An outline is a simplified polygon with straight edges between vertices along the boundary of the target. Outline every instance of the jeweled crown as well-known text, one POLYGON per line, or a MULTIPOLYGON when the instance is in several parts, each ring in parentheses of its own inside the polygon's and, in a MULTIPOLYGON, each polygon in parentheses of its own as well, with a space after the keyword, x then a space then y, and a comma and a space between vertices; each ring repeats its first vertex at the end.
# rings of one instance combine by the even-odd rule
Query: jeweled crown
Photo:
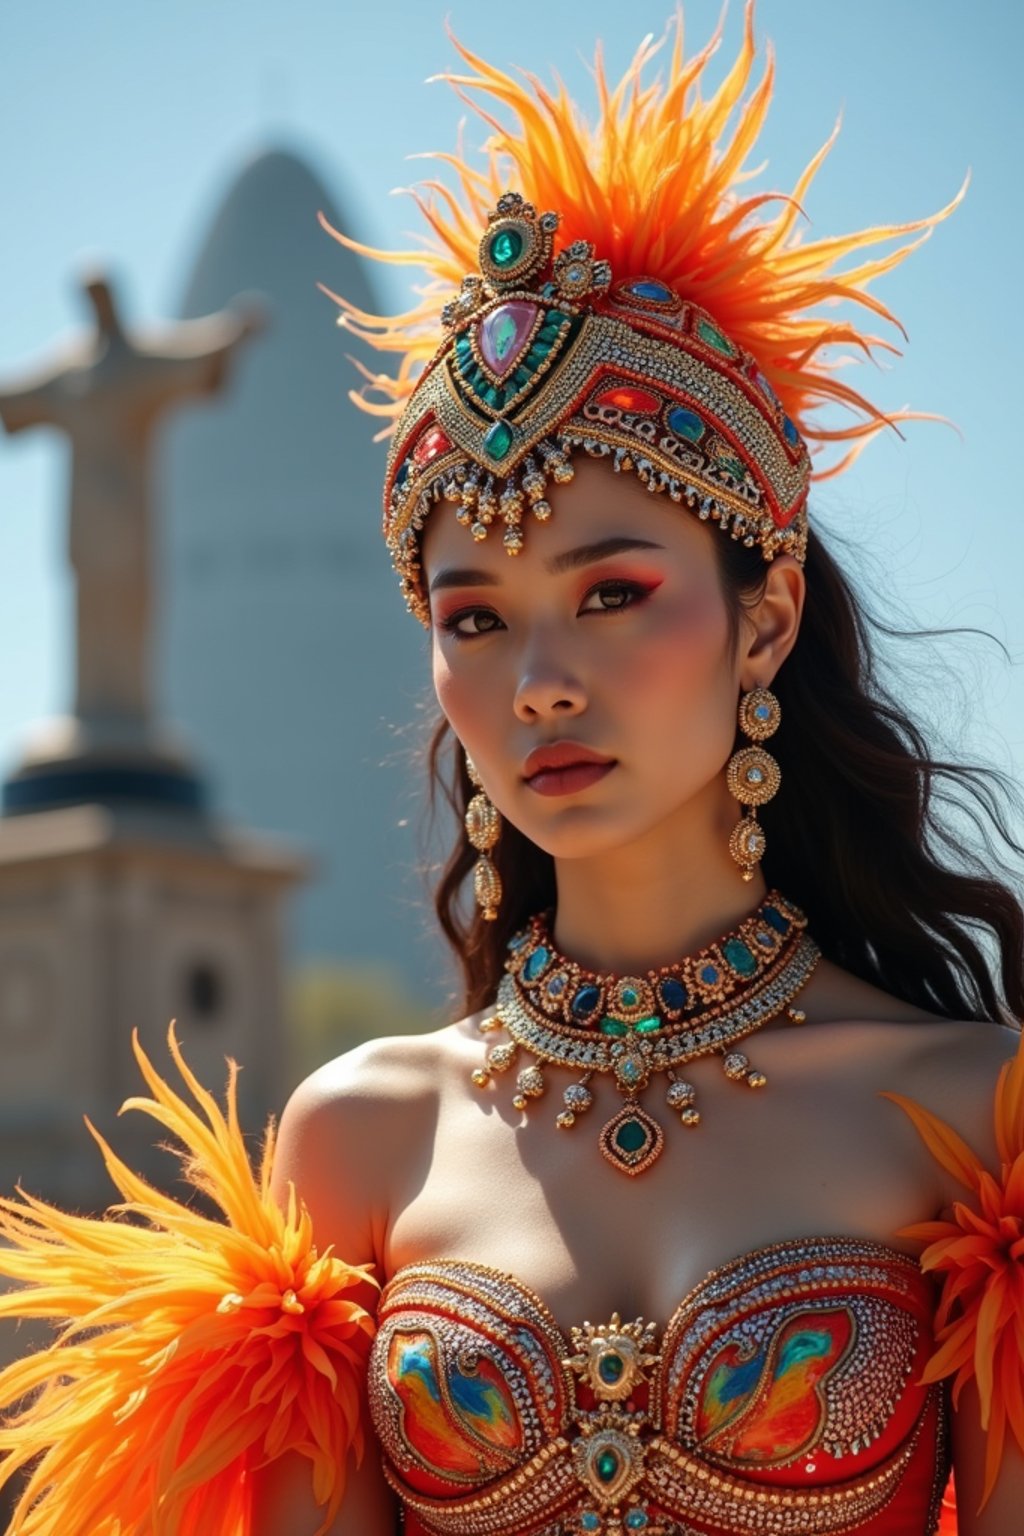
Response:
POLYGON ((840 472, 875 433, 921 413, 881 410, 839 376, 844 362, 896 349, 857 323, 857 314, 899 325, 869 288, 873 280, 901 262, 959 202, 912 222, 805 241, 799 226, 806 194, 836 135, 826 141, 788 193, 751 191, 748 164, 772 97, 773 57, 754 85, 753 0, 747 2, 741 51, 716 90, 701 94, 702 73, 721 41, 722 23, 699 54, 684 58, 682 15, 677 14, 665 78, 645 84, 644 71, 663 43, 644 42, 618 84, 608 82, 599 52, 594 64, 600 114, 591 128, 563 86, 551 93, 533 75, 518 81, 454 42, 469 72, 444 76, 490 125, 484 170, 455 155, 439 156, 458 176, 458 194, 436 181, 413 193, 436 239, 421 252, 377 252, 324 225, 348 248, 381 260, 422 266, 429 277, 413 309, 392 318, 365 313, 335 293, 343 323, 378 349, 401 358, 395 374, 364 372, 369 389, 352 397, 392 434, 384 497, 384 531, 411 608, 426 623, 429 611, 421 580, 419 534, 434 505, 447 499, 478 539, 499 524, 509 554, 522 549, 527 520, 549 516, 549 484, 571 478, 574 453, 600 454, 772 558, 782 550, 804 557, 808 482, 840 472), (844 424, 818 418, 821 406, 840 406, 852 418, 844 424), (878 245, 915 236, 879 255, 878 245))
POLYGON ((398 422, 389 457, 385 491, 385 536, 413 608, 421 610, 418 535, 433 505, 444 497, 478 540, 501 525, 505 550, 514 555, 523 547, 525 514, 543 521, 549 516, 548 483, 571 479, 574 451, 610 457, 615 470, 633 470, 652 491, 663 491, 771 558, 781 549, 803 558, 806 542, 806 502, 810 466, 806 446, 754 358, 732 342, 707 313, 653 277, 633 277, 620 283, 590 242, 579 240, 552 254, 559 214, 537 211, 516 192, 500 197, 479 245, 479 272, 467 276, 440 316, 446 335, 398 422))

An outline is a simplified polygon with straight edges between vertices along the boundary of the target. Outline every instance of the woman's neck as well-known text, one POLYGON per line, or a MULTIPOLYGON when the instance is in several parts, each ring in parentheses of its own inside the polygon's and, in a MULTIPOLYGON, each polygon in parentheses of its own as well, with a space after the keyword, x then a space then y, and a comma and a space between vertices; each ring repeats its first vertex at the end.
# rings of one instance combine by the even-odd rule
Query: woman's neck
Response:
POLYGON ((631 974, 657 968, 696 952, 732 928, 761 902, 767 890, 760 868, 747 883, 727 850, 728 835, 739 814, 735 801, 716 798, 710 813, 708 803, 690 802, 667 823, 653 828, 640 841, 593 857, 556 861, 557 911, 552 938, 561 952, 587 969, 608 974, 631 974))

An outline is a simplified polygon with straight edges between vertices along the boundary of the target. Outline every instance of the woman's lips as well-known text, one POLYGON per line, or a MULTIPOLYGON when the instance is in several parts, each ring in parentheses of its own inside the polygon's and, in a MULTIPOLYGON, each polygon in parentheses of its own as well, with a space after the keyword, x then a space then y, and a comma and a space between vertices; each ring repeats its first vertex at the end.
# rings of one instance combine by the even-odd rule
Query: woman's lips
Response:
POLYGON ((541 795, 558 796, 576 793, 590 787, 608 774, 616 765, 614 760, 602 762, 580 762, 563 767, 543 769, 526 780, 528 787, 541 795))
POLYGON ((616 760, 598 752, 586 745, 568 740, 563 740, 538 746, 529 755, 524 764, 524 781, 534 792, 549 796, 569 795, 582 791, 602 779, 616 764, 616 760))

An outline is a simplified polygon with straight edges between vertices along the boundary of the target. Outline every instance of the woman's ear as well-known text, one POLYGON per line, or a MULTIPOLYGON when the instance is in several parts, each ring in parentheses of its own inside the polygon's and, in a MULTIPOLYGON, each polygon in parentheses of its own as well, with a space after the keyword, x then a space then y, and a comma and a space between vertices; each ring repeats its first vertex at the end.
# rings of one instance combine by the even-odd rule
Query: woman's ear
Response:
POLYGON ((744 691, 769 686, 795 643, 799 630, 806 590, 804 570, 793 556, 782 554, 772 560, 767 567, 763 594, 757 602, 745 610, 744 639, 740 652, 740 683, 744 691))

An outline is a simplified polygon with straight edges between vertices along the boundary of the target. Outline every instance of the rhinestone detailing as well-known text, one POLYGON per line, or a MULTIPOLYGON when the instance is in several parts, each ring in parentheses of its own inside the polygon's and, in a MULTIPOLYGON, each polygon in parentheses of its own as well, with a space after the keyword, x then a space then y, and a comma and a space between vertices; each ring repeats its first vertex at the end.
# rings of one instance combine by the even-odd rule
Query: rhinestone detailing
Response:
POLYGON ((513 556, 524 547, 523 508, 527 501, 540 521, 550 515, 547 484, 572 478, 572 458, 578 453, 611 457, 614 470, 634 471, 651 492, 662 492, 750 547, 759 545, 768 560, 781 550, 805 558, 808 452, 753 357, 736 347, 704 311, 655 278, 639 277, 613 285, 611 267, 582 239, 553 254, 559 214, 537 211, 516 192, 500 196, 478 246, 479 270, 467 275, 442 312, 443 341, 412 394, 392 440, 385 486, 385 536, 410 609, 427 625, 430 611, 422 581, 419 538, 427 517, 442 498, 455 503, 476 540, 486 538, 497 508, 504 523, 503 546, 513 556), (427 462, 413 451, 426 423, 439 426, 450 449, 427 462))
MULTIPOLYGON (((781 785, 781 771, 777 762, 761 745, 751 745, 737 751, 727 764, 726 779, 729 791, 747 810, 733 829, 728 844, 730 853, 740 868, 743 880, 750 881, 766 850, 766 837, 757 819, 757 808, 773 798, 781 785)), ((755 688, 742 697, 738 710, 738 723, 741 730, 757 744, 772 736, 781 724, 781 705, 769 688, 755 688)))
POLYGON ((715 1270, 679 1304, 663 1331, 642 1319, 571 1328, 567 1339, 535 1293, 509 1274, 470 1262, 447 1258, 405 1266, 385 1286, 370 1364, 368 1397, 388 1480, 429 1536, 623 1535, 683 1536, 694 1528, 740 1536, 839 1536, 888 1509, 896 1526, 927 1530, 927 1477, 903 1478, 915 1456, 931 1462, 937 1487, 947 1464, 941 1387, 922 1388, 918 1378, 931 1347, 931 1292, 913 1260, 883 1245, 844 1237, 776 1243, 715 1270))
POLYGON ((773 891, 738 928, 692 958, 643 976, 611 977, 587 972, 557 952, 544 917, 536 917, 510 941, 505 975, 499 986, 496 1011, 479 1025, 484 1034, 503 1027, 508 1038, 489 1050, 485 1065, 472 1073, 473 1084, 486 1089, 495 1074, 509 1070, 523 1049, 537 1060, 520 1067, 513 1104, 522 1111, 547 1088, 542 1063, 582 1071, 582 1080, 565 1088, 555 1123, 568 1131, 594 1102, 590 1082, 595 1073, 610 1074, 626 1103, 601 1126, 598 1139, 601 1154, 620 1171, 635 1176, 650 1167, 664 1150, 663 1128, 637 1101, 652 1077, 663 1072, 668 1078, 666 1102, 687 1129, 701 1124, 694 1084, 675 1077, 676 1069, 701 1056, 719 1054, 726 1077, 751 1089, 762 1089, 768 1080, 735 1045, 786 1010, 808 979, 820 956, 800 910, 773 891))

